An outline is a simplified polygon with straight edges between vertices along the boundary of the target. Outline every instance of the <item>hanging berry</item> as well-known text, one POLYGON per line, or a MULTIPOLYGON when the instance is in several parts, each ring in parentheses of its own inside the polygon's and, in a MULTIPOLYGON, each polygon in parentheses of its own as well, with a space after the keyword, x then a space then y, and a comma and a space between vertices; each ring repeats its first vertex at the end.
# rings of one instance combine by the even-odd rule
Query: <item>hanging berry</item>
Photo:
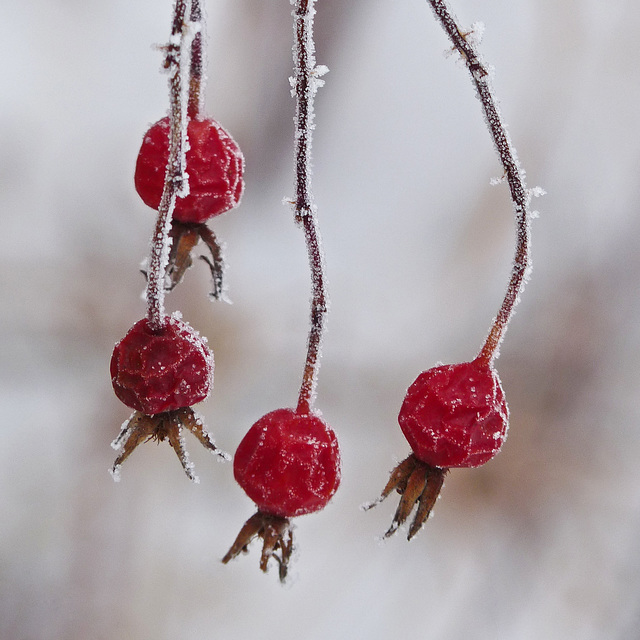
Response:
MULTIPOLYGON (((244 164, 243 156, 234 140, 216 121, 210 118, 189 119, 187 131, 188 147, 186 154, 186 171, 189 177, 189 196, 177 199, 173 214, 173 219, 186 224, 200 224, 237 206, 241 197, 244 185, 242 177, 244 164)), ((146 133, 137 159, 135 174, 135 188, 145 204, 157 210, 161 199, 169 153, 169 140, 170 122, 167 116, 154 124, 146 133)))
POLYGON ((399 414, 399 424, 413 452, 394 469, 380 497, 365 508, 376 506, 395 490, 402 496, 386 538, 391 535, 408 519, 415 506, 416 512, 408 533, 409 540, 418 532, 428 517, 438 497, 448 470, 454 467, 476 467, 489 461, 500 451, 507 434, 509 414, 498 375, 493 366, 501 342, 523 287, 529 264, 529 206, 531 194, 527 189, 489 81, 489 71, 465 33, 458 26, 446 2, 442 0, 428 0, 436 17, 466 64, 484 111, 488 127, 504 169, 515 211, 517 230, 516 252, 507 292, 487 338, 477 358, 470 362, 435 367, 422 373, 409 388, 399 414))
POLYGON ((137 322, 114 348, 110 367, 113 386, 117 397, 127 406, 150 415, 170 411, 201 402, 208 396, 212 386, 214 365, 213 355, 202 338, 188 325, 174 317, 166 317, 160 329, 152 329, 147 317, 137 322))
POLYGON ((428 517, 438 496, 448 469, 477 467, 489 461, 500 451, 508 431, 508 410, 499 378, 491 363, 478 358, 472 362, 438 366, 421 373, 408 390, 401 408, 398 419, 401 429, 413 451, 393 472, 379 499, 367 507, 374 506, 396 489, 402 496, 391 526, 384 536, 389 537, 405 522, 417 503, 417 512, 408 534, 409 540, 417 533, 428 517))
POLYGON ((259 509, 244 525, 222 562, 227 563, 247 548, 252 539, 257 536, 263 539, 260 567, 265 572, 272 557, 278 562, 280 581, 285 580, 293 547, 293 539, 289 519, 323 509, 337 490, 340 480, 340 456, 335 433, 312 411, 319 364, 319 350, 327 311, 323 261, 310 182, 310 167, 313 121, 313 102, 323 68, 316 68, 312 30, 314 13, 313 0, 296 0, 293 11, 295 40, 294 54, 295 76, 293 82, 296 105, 296 184, 295 221, 303 227, 312 274, 311 321, 304 372, 296 409, 279 409, 265 415, 253 425, 238 447, 234 463, 234 473, 237 481, 259 509))
POLYGON ((398 419, 402 431, 415 454, 421 461, 436 467, 475 467, 484 464, 498 453, 506 437, 508 425, 508 411, 498 374, 489 363, 477 359, 472 362, 434 367, 422 373, 409 388, 401 408, 398 419))
POLYGON ((292 409, 278 409, 264 416, 253 425, 241 442, 234 456, 234 475, 237 482, 258 507, 258 511, 246 524, 232 547, 223 559, 224 564, 240 553, 255 536, 263 537, 264 543, 260 565, 265 572, 270 557, 277 558, 281 580, 285 579, 293 544, 288 519, 321 510, 325 507, 337 490, 340 482, 340 457, 337 439, 333 431, 317 415, 301 414, 292 409))
POLYGON ((160 441, 167 439, 176 452, 189 478, 196 481, 184 445, 181 430, 184 426, 192 432, 207 449, 224 458, 226 454, 219 451, 204 428, 201 420, 190 407, 207 398, 212 387, 214 366, 213 356, 206 343, 190 326, 174 317, 166 317, 160 329, 153 329, 147 317, 136 323, 114 349, 110 366, 113 388, 118 398, 135 411, 125 424, 112 446, 121 452, 113 465, 112 472, 118 479, 120 466, 140 443, 149 439, 160 441))
POLYGON ((281 517, 292 517, 314 512, 324 508, 336 491, 340 481, 340 459, 337 439, 333 431, 317 415, 297 413, 294 409, 278 409, 264 416, 253 425, 241 442, 234 457, 234 478, 262 512, 281 517))
MULTIPOLYGON (((185 169, 188 176, 189 194, 183 198, 177 198, 173 213, 170 234, 172 242, 167 269, 167 289, 172 290, 182 279, 186 271, 192 264, 191 253, 199 240, 203 240, 212 257, 200 256, 209 266, 213 280, 212 299, 222 299, 224 294, 223 285, 224 263, 220 246, 214 234, 204 223, 210 219, 238 206, 244 189, 243 173, 244 169, 244 158, 236 142, 216 121, 210 118, 195 119, 190 117, 187 128, 188 150, 185 157, 185 169)), ((145 204, 155 209, 159 207, 162 194, 169 153, 170 118, 164 118, 152 126, 145 135, 137 160, 135 174, 135 188, 145 204)))

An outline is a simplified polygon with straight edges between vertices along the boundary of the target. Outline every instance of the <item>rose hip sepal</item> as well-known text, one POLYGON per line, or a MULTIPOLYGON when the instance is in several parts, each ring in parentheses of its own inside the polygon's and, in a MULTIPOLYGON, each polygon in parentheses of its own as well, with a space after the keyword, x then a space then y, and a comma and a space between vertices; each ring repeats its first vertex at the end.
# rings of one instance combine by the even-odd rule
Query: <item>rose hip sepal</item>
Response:
MULTIPOLYGON (((209 266, 213 280, 212 299, 224 299, 223 280, 224 265, 221 248, 214 234, 204 223, 211 218, 230 210, 239 204, 244 188, 244 158, 238 146, 231 136, 212 118, 190 119, 187 126, 188 148, 186 155, 186 168, 189 186, 189 195, 184 198, 177 198, 174 207, 171 232, 172 242, 167 271, 167 290, 172 290, 182 279, 186 271, 192 265, 191 252, 201 238, 210 251, 211 257, 200 256, 209 266)), ((158 209, 163 191, 169 152, 169 118, 164 118, 153 125, 145 135, 137 160, 134 179, 137 192, 148 206, 158 209)))
POLYGON ((336 491, 340 482, 340 456, 336 435, 317 415, 298 413, 292 409, 278 409, 265 415, 254 424, 241 442, 234 457, 234 476, 239 484, 258 507, 258 511, 244 525, 231 548, 222 561, 226 563, 246 549, 256 535, 264 540, 260 568, 266 572, 269 559, 273 557, 278 561, 280 581, 284 581, 293 547, 293 541, 289 518, 317 511, 325 507, 336 491))
POLYGON ((498 374, 490 363, 480 357, 471 362, 438 366, 421 373, 408 390, 398 417, 400 427, 414 452, 394 469, 379 499, 365 507, 369 508, 381 502, 395 489, 402 497, 391 526, 384 536, 389 537, 405 522, 417 503, 417 511, 408 533, 409 540, 418 532, 428 517, 441 490, 446 472, 453 467, 477 467, 487 462, 499 452, 506 437, 508 426, 508 411, 498 374))
POLYGON ((201 418, 194 413, 190 406, 206 399, 212 387, 214 365, 213 356, 205 341, 196 331, 176 317, 165 316, 161 328, 154 331, 147 318, 138 321, 114 348, 110 368, 113 387, 118 399, 136 411, 123 425, 119 435, 111 445, 120 453, 111 470, 115 480, 119 480, 120 466, 140 442, 150 439, 161 441, 167 438, 178 456, 187 475, 194 482, 198 481, 185 448, 182 433, 183 426, 190 430, 206 448, 222 458, 229 457, 217 448, 204 428, 201 418))

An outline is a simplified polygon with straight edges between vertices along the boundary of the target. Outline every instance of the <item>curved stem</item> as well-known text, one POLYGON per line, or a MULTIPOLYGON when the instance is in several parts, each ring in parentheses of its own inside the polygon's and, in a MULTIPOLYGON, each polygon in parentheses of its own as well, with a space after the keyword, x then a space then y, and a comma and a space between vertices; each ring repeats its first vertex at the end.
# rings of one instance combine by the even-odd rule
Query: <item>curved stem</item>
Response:
POLYGON ((455 48, 463 58, 471 76, 484 111, 486 122, 504 170, 514 208, 517 228, 516 235, 516 251, 510 279, 504 299, 486 340, 477 358, 489 363, 497 356, 499 347, 523 288, 530 265, 529 246, 530 242, 529 213, 530 193, 525 185, 523 173, 520 169, 516 152, 512 144, 501 115, 490 82, 489 70, 478 53, 474 44, 467 39, 468 34, 461 30, 444 0, 427 0, 455 48))
POLYGON ((320 74, 316 66, 313 34, 314 0, 297 0, 293 11, 295 40, 294 53, 295 76, 293 83, 296 102, 295 136, 296 144, 295 156, 296 178, 295 220, 303 227, 308 254, 312 279, 312 295, 310 321, 311 325, 308 338, 306 360, 297 408, 298 413, 309 413, 313 403, 319 366, 319 357, 325 317, 327 309, 322 249, 316 221, 316 210, 311 190, 311 156, 314 109, 314 99, 317 89, 323 82, 317 78, 320 74))
POLYGON ((187 98, 188 83, 183 81, 183 68, 188 68, 189 52, 191 45, 191 35, 185 18, 191 6, 190 0, 176 0, 170 42, 165 48, 166 54, 163 66, 169 75, 170 109, 169 157, 166 170, 164 186, 153 236, 151 240, 150 262, 146 293, 147 307, 147 317, 152 330, 160 330, 164 321, 165 273, 169 258, 171 221, 176 198, 188 195, 188 183, 185 172, 185 159, 187 116, 184 106, 187 98))

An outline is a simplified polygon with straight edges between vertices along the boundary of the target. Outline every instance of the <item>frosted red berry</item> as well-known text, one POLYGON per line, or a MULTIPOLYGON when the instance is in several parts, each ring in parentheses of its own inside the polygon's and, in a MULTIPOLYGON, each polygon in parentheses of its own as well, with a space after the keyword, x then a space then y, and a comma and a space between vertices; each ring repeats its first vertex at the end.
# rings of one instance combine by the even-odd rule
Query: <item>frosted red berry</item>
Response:
POLYGON ((415 455, 419 460, 433 467, 445 468, 454 467, 474 467, 484 464, 498 453, 507 435, 508 423, 508 411, 498 374, 490 364, 479 359, 466 363, 438 366, 421 373, 408 390, 399 414, 399 424, 415 455))
MULTIPOLYGON (((202 223, 237 206, 240 200, 244 186, 243 178, 244 158, 238 146, 231 136, 212 118, 190 119, 187 127, 188 147, 186 154, 186 169, 189 179, 189 196, 177 200, 172 218, 184 223, 202 223)), ((158 209, 163 191, 167 164, 169 156, 169 118, 164 118, 153 125, 146 133, 137 160, 135 174, 135 187, 142 200, 150 207, 158 209)))
POLYGON ((153 330, 146 318, 137 322, 114 348, 110 366, 113 387, 117 396, 124 404, 146 415, 153 415, 191 406, 207 398, 212 386, 214 362, 212 354, 203 338, 187 324, 173 317, 166 317, 161 329, 153 330))
POLYGON ((236 480, 263 513, 284 517, 293 517, 317 511, 325 507, 338 488, 340 481, 340 457, 337 439, 333 431, 319 417, 309 414, 299 414, 291 409, 278 409, 260 418, 247 433, 237 449, 234 459, 234 473, 236 480))

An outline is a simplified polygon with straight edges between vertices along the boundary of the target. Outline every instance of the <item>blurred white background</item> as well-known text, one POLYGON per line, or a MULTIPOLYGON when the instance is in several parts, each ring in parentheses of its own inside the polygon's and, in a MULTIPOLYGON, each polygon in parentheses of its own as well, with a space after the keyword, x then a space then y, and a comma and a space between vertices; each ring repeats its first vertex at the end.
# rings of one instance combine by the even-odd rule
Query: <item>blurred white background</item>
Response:
MULTIPOLYGON (((496 70, 494 85, 530 184, 546 189, 533 228, 534 270, 497 362, 512 413, 510 436, 500 456, 481 469, 452 471, 431 521, 411 544, 400 535, 380 545, 395 508, 394 499, 365 514, 358 506, 378 495, 396 461, 409 452, 395 418, 406 389, 419 372, 439 362, 470 360, 480 347, 508 280, 515 233, 506 186, 488 185, 501 172, 464 66, 444 53, 449 46, 424 0, 319 0, 316 24, 318 62, 331 68, 317 99, 314 184, 332 301, 317 406, 339 435, 343 454, 343 486, 327 509, 297 521, 298 549, 289 586, 258 570, 259 547, 225 567, 219 562, 254 506, 233 481, 231 465, 218 464, 191 438, 187 441, 202 484, 189 483, 168 445, 140 447, 124 466, 119 486, 108 475, 114 454, 109 445, 129 411, 112 394, 108 366, 113 345, 144 312, 139 264, 146 254, 154 218, 132 188, 135 157, 145 129, 166 112, 167 98, 157 45, 169 37, 170 0, 0 0, 3 89, 0 95, 0 360, 0 638, 11 640, 370 638, 621 640, 638 637, 640 574, 640 329, 639 253, 640 71, 636 59, 638 4, 633 0, 456 0, 455 11, 463 24, 486 23, 482 52, 496 70)), ((200 408, 220 447, 232 452, 250 425, 267 411, 295 403, 306 342, 309 281, 303 238, 282 198, 293 193, 290 2, 286 0, 208 0, 209 78, 206 109, 230 130, 247 156, 246 193, 240 208, 211 224, 226 246, 231 305, 209 302, 206 267, 198 264, 167 302, 210 339, 216 358, 215 392, 200 408)))

